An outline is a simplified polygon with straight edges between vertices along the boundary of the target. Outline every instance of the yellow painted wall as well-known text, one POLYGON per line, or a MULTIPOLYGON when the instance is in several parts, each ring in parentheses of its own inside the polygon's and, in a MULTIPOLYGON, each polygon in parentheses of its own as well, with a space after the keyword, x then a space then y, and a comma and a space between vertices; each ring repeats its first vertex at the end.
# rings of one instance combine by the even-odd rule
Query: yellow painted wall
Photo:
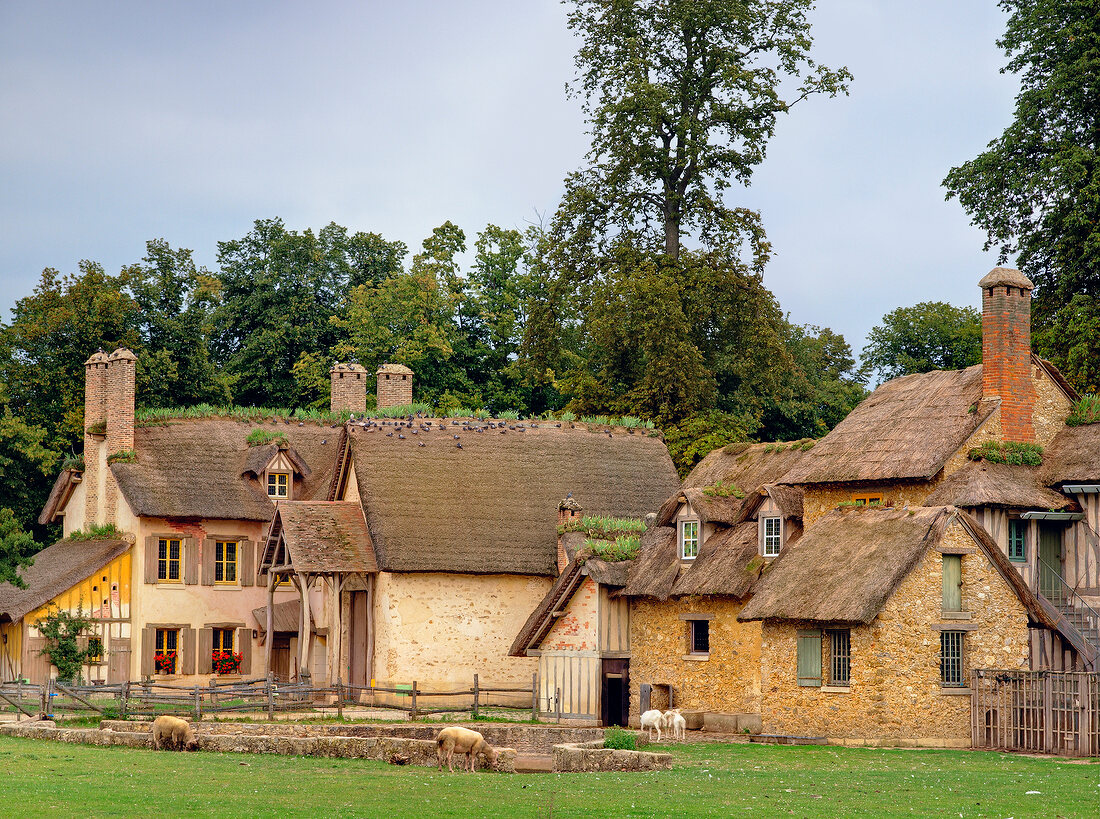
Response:
POLYGON ((508 657, 508 650, 520 627, 549 589, 550 578, 512 575, 467 575, 436 573, 410 573, 398 574, 382 572, 377 577, 375 608, 376 628, 374 678, 395 681, 416 681, 424 688, 457 684, 471 686, 473 674, 478 672, 480 683, 503 682, 528 685, 537 666, 534 658, 508 657))
POLYGON ((0 681, 7 682, 18 680, 22 675, 22 663, 23 629, 21 621, 16 623, 7 623, 0 625, 0 681))
POLYGON ((972 668, 1027 669, 1029 665, 1027 614, 1022 604, 957 520, 946 530, 942 546, 972 548, 962 559, 963 608, 972 612, 971 620, 944 619, 942 608, 942 554, 930 549, 900 585, 871 625, 851 628, 851 684, 846 692, 797 685, 797 633, 800 628, 818 627, 824 624, 768 621, 764 624, 761 655, 762 719, 764 733, 824 736, 853 743, 911 741, 929 745, 968 746, 970 739, 970 697, 956 689, 943 689, 940 684, 940 634, 932 625, 977 626, 964 637, 964 675, 968 678, 972 668))

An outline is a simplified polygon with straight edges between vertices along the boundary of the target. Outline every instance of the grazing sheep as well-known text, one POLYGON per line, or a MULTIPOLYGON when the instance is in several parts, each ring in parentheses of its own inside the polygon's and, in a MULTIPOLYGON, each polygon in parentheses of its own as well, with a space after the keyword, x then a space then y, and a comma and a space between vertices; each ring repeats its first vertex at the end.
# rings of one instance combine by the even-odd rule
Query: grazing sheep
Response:
POLYGON ((662 720, 665 731, 669 733, 674 739, 684 740, 686 731, 686 719, 681 715, 679 707, 665 712, 662 720))
POLYGON ((449 771, 453 772, 453 757, 456 752, 467 755, 465 769, 470 772, 474 770, 477 754, 484 754, 490 766, 494 766, 497 760, 498 752, 486 742, 480 733, 466 728, 455 726, 451 726, 441 730, 436 738, 437 748, 438 770, 441 770, 445 759, 447 763, 449 771))
POLYGON ((656 708, 643 713, 640 718, 640 729, 647 730, 649 734, 649 738, 652 739, 652 731, 656 728, 657 734, 657 741, 661 742, 661 734, 664 714, 656 708))
POLYGON ((160 750, 162 746, 171 749, 192 751, 198 749, 198 743, 188 721, 170 716, 160 716, 155 719, 152 726, 153 744, 155 750, 160 750))

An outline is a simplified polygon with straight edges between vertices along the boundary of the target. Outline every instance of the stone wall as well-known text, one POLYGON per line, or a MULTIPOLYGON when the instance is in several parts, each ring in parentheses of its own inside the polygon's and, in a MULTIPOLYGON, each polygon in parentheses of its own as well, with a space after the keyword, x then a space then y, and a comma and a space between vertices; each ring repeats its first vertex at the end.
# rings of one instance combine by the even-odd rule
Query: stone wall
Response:
MULTIPOLYGON (((757 713, 760 708, 760 622, 741 623, 736 619, 743 606, 743 601, 720 597, 696 597, 662 602, 644 598, 632 599, 631 607, 630 724, 637 725, 639 720, 640 684, 672 685, 675 705, 684 709, 739 713, 757 713), (680 616, 691 612, 711 614, 709 639, 710 653, 705 658, 689 655, 687 640, 688 622, 680 616)), ((668 707, 656 699, 650 704, 654 707, 668 707)))
POLYGON ((820 517, 837 508, 840 502, 852 501, 853 495, 863 495, 881 493, 886 504, 902 508, 907 504, 915 506, 921 505, 936 486, 937 481, 921 481, 917 482, 888 482, 857 486, 836 484, 804 485, 803 510, 803 525, 807 531, 820 517))
POLYGON ((907 578, 902 581, 872 624, 851 628, 851 680, 848 689, 805 687, 797 685, 797 631, 820 624, 768 621, 763 627, 761 675, 763 693, 762 724, 764 733, 822 736, 849 742, 914 741, 941 746, 968 746, 970 741, 970 698, 968 689, 946 689, 940 686, 940 631, 934 629, 970 629, 964 639, 964 680, 973 668, 1028 669, 1028 617, 1022 604, 956 519, 947 529, 940 547, 962 551, 963 607, 970 611, 970 619, 945 619, 942 610, 942 554, 930 549, 907 578))
POLYGON ((1035 398, 1033 421, 1036 443, 1044 447, 1048 446, 1058 432, 1064 427, 1064 423, 1072 408, 1071 403, 1059 386, 1040 368, 1033 365, 1032 369, 1035 398))

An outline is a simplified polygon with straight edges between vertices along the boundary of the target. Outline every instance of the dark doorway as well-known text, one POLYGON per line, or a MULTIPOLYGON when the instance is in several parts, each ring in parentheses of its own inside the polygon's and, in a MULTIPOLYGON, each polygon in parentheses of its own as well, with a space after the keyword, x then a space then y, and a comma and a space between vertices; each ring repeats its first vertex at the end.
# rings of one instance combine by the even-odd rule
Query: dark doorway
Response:
POLYGON ((272 645, 272 672, 276 680, 289 683, 290 677, 290 645, 291 639, 289 635, 275 635, 272 645))
POLYGON ((605 726, 626 726, 629 718, 629 659, 603 659, 602 663, 601 708, 601 723, 605 726))
POLYGON ((368 635, 368 618, 367 591, 351 591, 350 596, 350 620, 348 632, 349 646, 349 684, 366 687, 370 685, 370 669, 366 668, 368 635))

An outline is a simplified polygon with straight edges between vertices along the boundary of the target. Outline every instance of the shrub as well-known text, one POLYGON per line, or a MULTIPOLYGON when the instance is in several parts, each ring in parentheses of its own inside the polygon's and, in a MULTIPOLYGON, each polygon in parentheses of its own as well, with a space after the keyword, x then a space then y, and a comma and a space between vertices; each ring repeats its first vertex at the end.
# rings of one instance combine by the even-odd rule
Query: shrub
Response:
POLYGON ((614 541, 603 539, 586 539, 586 546, 592 550, 595 556, 610 562, 617 562, 631 560, 637 557, 640 551, 640 539, 638 535, 618 535, 614 541))
POLYGON ((1066 425, 1075 426, 1100 423, 1100 394, 1090 394, 1082 397, 1074 407, 1066 420, 1066 425))
POLYGON ((47 656, 52 664, 58 669, 58 681, 78 684, 82 681, 81 668, 89 659, 102 654, 102 643, 98 640, 84 648, 79 647, 78 638, 93 625, 92 620, 84 616, 81 603, 78 607, 75 615, 56 606, 48 611, 46 616, 37 620, 34 624, 45 640, 45 647, 38 653, 42 656, 47 656))
POLYGON ((604 748, 622 750, 636 750, 637 745, 635 733, 621 728, 609 728, 605 730, 604 748))
POLYGON ((560 414, 559 419, 564 422, 570 422, 575 421, 577 417, 576 414, 570 411, 565 411, 560 414))
POLYGON ((86 531, 80 530, 74 530, 66 539, 72 541, 109 540, 121 539, 123 533, 112 523, 102 524, 104 525, 91 524, 86 531))
POLYGON ((1042 464, 1042 447, 1034 443, 1012 442, 1002 443, 994 441, 988 441, 968 451, 968 459, 975 461, 983 460, 992 463, 1015 465, 1038 466, 1042 464))

